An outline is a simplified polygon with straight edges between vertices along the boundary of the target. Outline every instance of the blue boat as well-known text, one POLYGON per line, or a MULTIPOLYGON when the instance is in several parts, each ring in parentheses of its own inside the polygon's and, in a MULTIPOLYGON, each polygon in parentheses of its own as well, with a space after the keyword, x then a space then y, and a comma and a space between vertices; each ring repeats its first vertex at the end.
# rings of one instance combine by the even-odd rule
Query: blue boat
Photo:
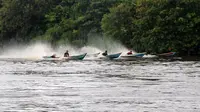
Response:
POLYGON ((48 60, 60 60, 64 61, 69 60, 83 60, 87 54, 88 53, 83 53, 85 54, 71 56, 67 57, 63 57, 63 58, 58 57, 52 58, 52 56, 43 56, 43 59, 48 60))
POLYGON ((122 53, 118 53, 116 54, 112 54, 105 56, 110 59, 114 59, 118 58, 121 54, 122 53))
POLYGON ((121 57, 125 59, 130 59, 141 58, 147 53, 136 53, 134 54, 122 56, 121 57))
POLYGON ((67 60, 83 60, 87 54, 88 53, 84 53, 84 54, 72 56, 68 57, 65 57, 62 59, 67 60))
POLYGON ((133 56, 137 57, 141 57, 140 58, 144 56, 146 54, 144 53, 135 53, 137 54, 133 54, 133 56))

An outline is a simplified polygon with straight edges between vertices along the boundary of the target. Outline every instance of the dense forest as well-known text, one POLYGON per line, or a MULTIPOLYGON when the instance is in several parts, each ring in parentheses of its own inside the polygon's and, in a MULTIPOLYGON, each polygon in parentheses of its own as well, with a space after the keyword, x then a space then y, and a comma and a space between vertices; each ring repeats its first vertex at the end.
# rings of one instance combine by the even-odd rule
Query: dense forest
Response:
POLYGON ((182 55, 186 55, 191 54, 195 55, 199 54, 200 44, 200 0, 0 0, 0 45, 2 46, 10 42, 27 43, 37 40, 46 41, 50 43, 54 46, 68 42, 72 43, 73 45, 82 46, 86 45, 89 38, 92 38, 92 35, 99 35, 99 37, 112 38, 119 41, 128 48, 131 48, 139 52, 143 52, 158 53, 170 51, 175 51, 182 55))

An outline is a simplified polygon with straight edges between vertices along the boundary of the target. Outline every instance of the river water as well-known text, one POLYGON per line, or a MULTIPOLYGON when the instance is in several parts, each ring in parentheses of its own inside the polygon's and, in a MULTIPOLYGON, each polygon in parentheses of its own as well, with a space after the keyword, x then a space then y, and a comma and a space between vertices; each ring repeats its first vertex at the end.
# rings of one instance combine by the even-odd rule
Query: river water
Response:
POLYGON ((155 61, 150 60, 130 61, 103 61, 99 60, 73 61, 64 62, 56 61, 41 61, 9 59, 9 60, 0 60, 0 111, 35 112, 64 112, 73 111, 77 112, 100 111, 116 112, 120 111, 129 112, 200 112, 200 62, 196 61, 155 61))

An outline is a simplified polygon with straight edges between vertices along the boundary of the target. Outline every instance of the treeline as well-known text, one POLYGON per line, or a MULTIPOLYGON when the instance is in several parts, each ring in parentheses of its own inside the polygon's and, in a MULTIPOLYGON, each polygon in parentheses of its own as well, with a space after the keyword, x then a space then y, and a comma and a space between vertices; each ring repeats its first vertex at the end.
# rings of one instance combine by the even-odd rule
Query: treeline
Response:
POLYGON ((54 45, 62 44, 68 42, 72 43, 74 45, 82 46, 86 44, 89 38, 97 34, 103 37, 112 38, 120 41, 129 48, 132 48, 139 52, 145 52, 158 53, 170 51, 175 51, 182 55, 192 54, 198 54, 200 46, 200 0, 0 0, 0 44, 3 45, 11 41, 22 42, 28 42, 36 40, 40 40, 47 41, 54 45))

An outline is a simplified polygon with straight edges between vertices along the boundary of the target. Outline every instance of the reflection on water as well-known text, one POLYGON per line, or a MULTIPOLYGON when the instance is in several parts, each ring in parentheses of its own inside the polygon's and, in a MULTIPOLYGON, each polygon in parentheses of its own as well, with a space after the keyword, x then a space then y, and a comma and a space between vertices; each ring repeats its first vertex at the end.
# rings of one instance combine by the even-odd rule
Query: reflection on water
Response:
POLYGON ((171 62, 163 61, 102 61, 98 60, 94 61, 70 61, 66 62, 54 61, 56 62, 49 61, 5 60, 0 60, 0 111, 25 111, 23 112, 32 111, 85 111, 125 111, 129 112, 134 111, 148 112, 163 111, 170 112, 174 111, 193 112, 200 112, 200 62, 194 61, 185 62, 183 61, 175 61, 171 62))

